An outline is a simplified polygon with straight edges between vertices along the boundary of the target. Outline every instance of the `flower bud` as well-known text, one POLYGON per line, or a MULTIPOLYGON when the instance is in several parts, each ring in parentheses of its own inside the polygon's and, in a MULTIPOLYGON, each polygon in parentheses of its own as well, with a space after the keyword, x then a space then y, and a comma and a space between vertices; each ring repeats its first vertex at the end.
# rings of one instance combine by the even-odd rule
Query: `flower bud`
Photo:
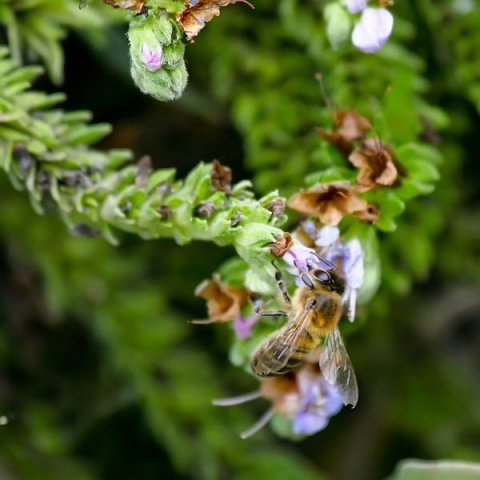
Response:
POLYGON ((326 33, 329 41, 333 48, 337 48, 348 39, 351 27, 351 21, 350 16, 346 10, 338 3, 331 3, 325 7, 324 13, 327 24, 326 33))
POLYGON ((174 19, 164 12, 157 12, 152 10, 145 14, 136 16, 132 20, 127 34, 130 42, 131 70, 132 77, 141 91, 161 101, 167 101, 179 98, 186 86, 188 77, 184 59, 184 45, 181 40, 181 34, 176 26, 174 19))

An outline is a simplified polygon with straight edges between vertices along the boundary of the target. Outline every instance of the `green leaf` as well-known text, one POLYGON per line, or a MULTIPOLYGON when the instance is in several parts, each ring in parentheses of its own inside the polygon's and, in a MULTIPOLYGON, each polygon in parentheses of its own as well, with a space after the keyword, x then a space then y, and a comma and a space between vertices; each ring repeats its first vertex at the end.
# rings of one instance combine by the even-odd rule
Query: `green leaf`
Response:
POLYGON ((480 464, 467 462, 441 460, 439 461, 404 460, 397 468, 394 474, 387 480, 478 480, 480 477, 480 464))

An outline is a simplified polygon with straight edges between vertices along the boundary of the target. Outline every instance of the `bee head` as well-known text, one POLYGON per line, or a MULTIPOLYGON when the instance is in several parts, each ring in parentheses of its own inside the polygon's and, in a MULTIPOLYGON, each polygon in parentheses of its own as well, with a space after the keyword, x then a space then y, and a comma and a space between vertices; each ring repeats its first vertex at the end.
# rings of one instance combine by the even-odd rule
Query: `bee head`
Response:
POLYGON ((326 270, 320 269, 312 269, 309 273, 314 280, 321 285, 327 288, 331 291, 335 291, 341 295, 344 293, 345 285, 345 281, 343 277, 337 269, 326 270))

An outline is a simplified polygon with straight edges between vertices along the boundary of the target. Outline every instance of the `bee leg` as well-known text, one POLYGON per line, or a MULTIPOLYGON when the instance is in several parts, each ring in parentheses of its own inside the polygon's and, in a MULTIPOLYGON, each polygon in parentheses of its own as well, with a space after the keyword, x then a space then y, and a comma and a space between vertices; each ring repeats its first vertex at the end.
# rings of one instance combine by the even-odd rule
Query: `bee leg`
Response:
POLYGON ((314 285, 312 281, 308 275, 299 267, 297 262, 295 260, 294 264, 298 271, 298 274, 303 283, 309 288, 312 289, 314 289, 314 285))
POLYGON ((268 317, 287 317, 289 316, 288 312, 282 310, 279 310, 275 311, 265 311, 259 312, 257 313, 261 316, 268 317))
POLYGON ((258 315, 260 314, 261 308, 263 305, 263 299, 260 295, 253 293, 251 293, 250 298, 254 312, 258 315))
POLYGON ((253 309, 256 314, 260 316, 275 317, 288 317, 288 312, 282 310, 272 311, 260 311, 263 304, 263 300, 262 297, 256 294, 251 294, 250 299, 252 303, 253 309))
POLYGON ((291 300, 287 291, 283 275, 282 273, 274 262, 272 260, 272 265, 273 265, 276 271, 275 273, 275 277, 277 282, 277 285, 283 296, 284 300, 287 304, 291 304, 291 300))

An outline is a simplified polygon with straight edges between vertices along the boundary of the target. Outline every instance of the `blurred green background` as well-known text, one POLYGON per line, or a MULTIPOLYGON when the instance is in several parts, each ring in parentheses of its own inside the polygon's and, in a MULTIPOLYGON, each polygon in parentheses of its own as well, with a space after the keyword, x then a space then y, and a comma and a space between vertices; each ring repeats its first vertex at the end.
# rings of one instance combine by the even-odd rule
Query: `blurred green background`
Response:
MULTIPOLYGON (((303 186, 304 175, 322 168, 322 144, 314 127, 328 124, 330 115, 314 75, 321 71, 333 105, 356 108, 371 115, 382 137, 393 144, 421 139, 442 154, 441 177, 435 192, 410 201, 394 232, 379 234, 383 284, 373 300, 359 308, 357 322, 348 337, 348 348, 360 385, 360 402, 354 410, 346 409, 332 419, 327 429, 297 444, 278 438, 267 428, 248 441, 237 437, 266 409, 265 401, 224 409, 211 406, 211 399, 237 395, 257 388, 257 381, 229 364, 228 354, 233 335, 230 325, 196 326, 187 323, 191 318, 205 318, 205 304, 192 294, 197 285, 235 252, 202 242, 180 247, 170 240, 144 241, 126 233, 117 248, 99 238, 74 238, 51 207, 43 217, 34 213, 25 194, 13 190, 4 174, 1 181, 0 374, 0 480, 133 479, 311 479, 368 480, 388 477, 403 458, 480 460, 480 194, 480 117, 480 9, 474 0, 398 1, 392 11, 396 22, 393 37, 376 56, 361 54, 347 43, 334 51, 326 38, 322 1, 259 0, 254 11, 236 4, 223 10, 187 49, 190 84, 180 102, 161 104, 136 91, 129 76, 126 26, 109 7, 74 8, 75 15, 103 15, 113 22, 108 28, 71 29, 62 44, 65 61, 63 84, 54 86, 46 75, 34 87, 46 91, 64 90, 68 96, 64 109, 91 109, 97 122, 110 122, 114 129, 101 148, 132 148, 136 157, 151 154, 155 167, 175 167, 182 177, 200 161, 219 160, 233 169, 234 181, 251 178, 259 195, 276 188, 285 196, 303 186)), ((42 1, 29 7, 41 15, 42 1)), ((2 26, 0 39, 7 44, 6 29, 2 26)), ((57 0, 56 6, 79 3, 57 0)))

